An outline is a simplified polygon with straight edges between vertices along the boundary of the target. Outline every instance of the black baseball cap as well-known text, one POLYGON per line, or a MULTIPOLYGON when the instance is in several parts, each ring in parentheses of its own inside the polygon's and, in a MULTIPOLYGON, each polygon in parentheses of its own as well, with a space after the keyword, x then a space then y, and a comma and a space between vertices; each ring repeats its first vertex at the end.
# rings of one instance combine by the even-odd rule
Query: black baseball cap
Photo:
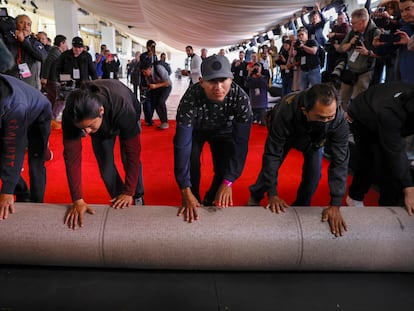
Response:
POLYGON ((72 46, 75 47, 84 47, 83 39, 80 37, 74 37, 72 40, 72 46))

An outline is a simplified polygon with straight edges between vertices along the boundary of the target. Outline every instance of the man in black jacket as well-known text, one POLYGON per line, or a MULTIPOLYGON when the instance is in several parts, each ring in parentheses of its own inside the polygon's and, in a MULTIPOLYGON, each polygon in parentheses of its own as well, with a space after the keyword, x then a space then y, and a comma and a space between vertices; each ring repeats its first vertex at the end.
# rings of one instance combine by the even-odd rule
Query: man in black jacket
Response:
POLYGON ((411 173, 409 161, 407 157, 405 137, 414 134, 414 85, 406 83, 388 83, 374 86, 357 96, 349 106, 348 117, 355 142, 357 151, 357 160, 352 183, 349 189, 349 195, 346 200, 348 205, 363 207, 363 200, 373 181, 374 164, 379 163, 380 170, 379 177, 379 186, 380 190, 379 205, 388 206, 404 205, 411 216, 414 212, 414 181, 411 173), (374 160, 379 158, 379 162, 374 160))
POLYGON ((96 71, 96 67, 92 60, 92 58, 89 53, 84 50, 84 46, 82 38, 78 37, 74 37, 72 40, 72 49, 66 51, 61 54, 58 59, 56 67, 57 72, 57 76, 60 82, 67 80, 67 79, 75 81, 75 87, 78 89, 83 81, 94 80, 99 79, 96 71), (63 78, 62 74, 68 77, 63 78))
POLYGON ((304 162, 302 170, 302 180, 298 190, 296 200, 291 205, 298 206, 309 206, 313 195, 318 185, 321 175, 323 150, 326 143, 330 143, 331 160, 328 172, 331 199, 329 207, 323 211, 322 220, 329 222, 331 232, 336 236, 341 236, 346 227, 339 208, 346 190, 346 184, 349 158, 348 141, 349 129, 342 109, 337 103, 335 91, 330 85, 318 84, 307 90, 297 93, 293 93, 285 97, 279 105, 273 110, 269 127, 269 132, 264 151, 262 168, 255 184, 250 187, 250 196, 248 205, 259 205, 266 192, 268 196, 268 202, 266 207, 277 213, 284 212, 289 206, 278 194, 276 189, 279 169, 291 148, 297 149, 304 154, 304 162))

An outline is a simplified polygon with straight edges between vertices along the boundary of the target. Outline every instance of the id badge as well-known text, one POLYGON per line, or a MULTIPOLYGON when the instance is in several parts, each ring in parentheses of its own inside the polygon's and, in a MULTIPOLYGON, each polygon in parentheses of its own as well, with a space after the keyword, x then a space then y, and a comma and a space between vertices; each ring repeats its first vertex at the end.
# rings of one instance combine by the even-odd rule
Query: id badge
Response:
POLYGON ((354 51, 351 55, 349 59, 350 62, 355 62, 358 56, 359 56, 359 52, 358 51, 354 51))
POLYGON ((302 56, 301 59, 301 63, 300 61, 301 65, 305 65, 306 63, 306 56, 302 56))
POLYGON ((32 75, 28 65, 26 64, 28 63, 23 63, 18 65, 19 70, 19 74, 20 74, 22 78, 27 78, 32 76, 30 75, 32 75))
POLYGON ((254 89, 255 93, 255 96, 260 96, 260 88, 256 88, 254 89))
POLYGON ((114 79, 114 72, 110 72, 110 76, 109 74, 110 79, 114 79))
POLYGON ((73 72, 73 79, 80 79, 80 71, 79 69, 75 69, 74 67, 73 72))
POLYGON ((242 77, 243 77, 243 71, 241 71, 243 70, 239 71, 239 76, 242 77))

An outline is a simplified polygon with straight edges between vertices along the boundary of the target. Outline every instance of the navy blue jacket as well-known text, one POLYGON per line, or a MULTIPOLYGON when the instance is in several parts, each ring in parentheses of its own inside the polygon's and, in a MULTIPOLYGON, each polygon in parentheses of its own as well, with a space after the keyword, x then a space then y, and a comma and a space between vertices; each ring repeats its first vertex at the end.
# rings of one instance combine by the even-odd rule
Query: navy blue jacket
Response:
POLYGON ((51 119, 51 106, 49 100, 40 92, 31 86, 22 81, 11 76, 0 74, 0 90, 1 94, 0 105, 0 113, 1 117, 0 122, 0 178, 2 181, 2 186, 1 193, 13 194, 19 179, 27 144, 27 133, 29 126, 36 122, 51 119))

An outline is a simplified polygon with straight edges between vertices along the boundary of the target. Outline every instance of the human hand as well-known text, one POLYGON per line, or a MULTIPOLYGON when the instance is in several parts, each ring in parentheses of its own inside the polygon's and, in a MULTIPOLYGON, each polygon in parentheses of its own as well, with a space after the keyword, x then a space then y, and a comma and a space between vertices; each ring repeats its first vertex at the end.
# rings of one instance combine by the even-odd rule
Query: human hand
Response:
POLYGON ((202 206, 197 199, 192 193, 189 187, 184 189, 182 189, 182 208, 181 206, 177 215, 178 216, 184 215, 184 220, 190 223, 194 221, 199 219, 199 217, 197 211, 197 207, 198 207, 202 206))
POLYGON ((272 196, 268 198, 268 203, 265 207, 265 209, 269 209, 270 208, 272 212, 279 214, 281 212, 285 212, 286 209, 290 207, 284 200, 277 196, 272 196))
POLYGON ((394 34, 395 34, 400 36, 400 40, 398 42, 394 42, 394 44, 403 45, 407 45, 409 41, 410 37, 406 32, 400 30, 396 30, 394 34))
POLYGON ((339 206, 330 206, 322 211, 322 222, 324 222, 328 221, 330 227, 331 233, 337 237, 342 236, 344 231, 347 231, 347 226, 342 217, 339 206))
POLYGON ((8 217, 9 213, 12 214, 15 212, 14 205, 14 195, 12 194, 0 194, 0 220, 9 218, 8 217))
POLYGON ((405 206, 409 215, 413 215, 414 211, 414 187, 407 187, 403 189, 404 195, 404 200, 405 206))
POLYGON ((133 197, 129 195, 125 194, 122 194, 111 200, 112 204, 112 207, 115 209, 119 209, 128 208, 133 202, 133 197))
POLYGON ((215 201, 216 206, 224 208, 231 206, 233 206, 232 195, 232 190, 231 186, 228 186, 224 184, 222 184, 219 188, 216 194, 215 201))
POLYGON ((83 225, 84 213, 86 212, 90 214, 95 214, 95 211, 87 205, 87 204, 83 199, 79 199, 74 202, 69 211, 65 219, 64 225, 65 224, 67 224, 69 228, 74 230, 77 226, 82 227, 83 225))

